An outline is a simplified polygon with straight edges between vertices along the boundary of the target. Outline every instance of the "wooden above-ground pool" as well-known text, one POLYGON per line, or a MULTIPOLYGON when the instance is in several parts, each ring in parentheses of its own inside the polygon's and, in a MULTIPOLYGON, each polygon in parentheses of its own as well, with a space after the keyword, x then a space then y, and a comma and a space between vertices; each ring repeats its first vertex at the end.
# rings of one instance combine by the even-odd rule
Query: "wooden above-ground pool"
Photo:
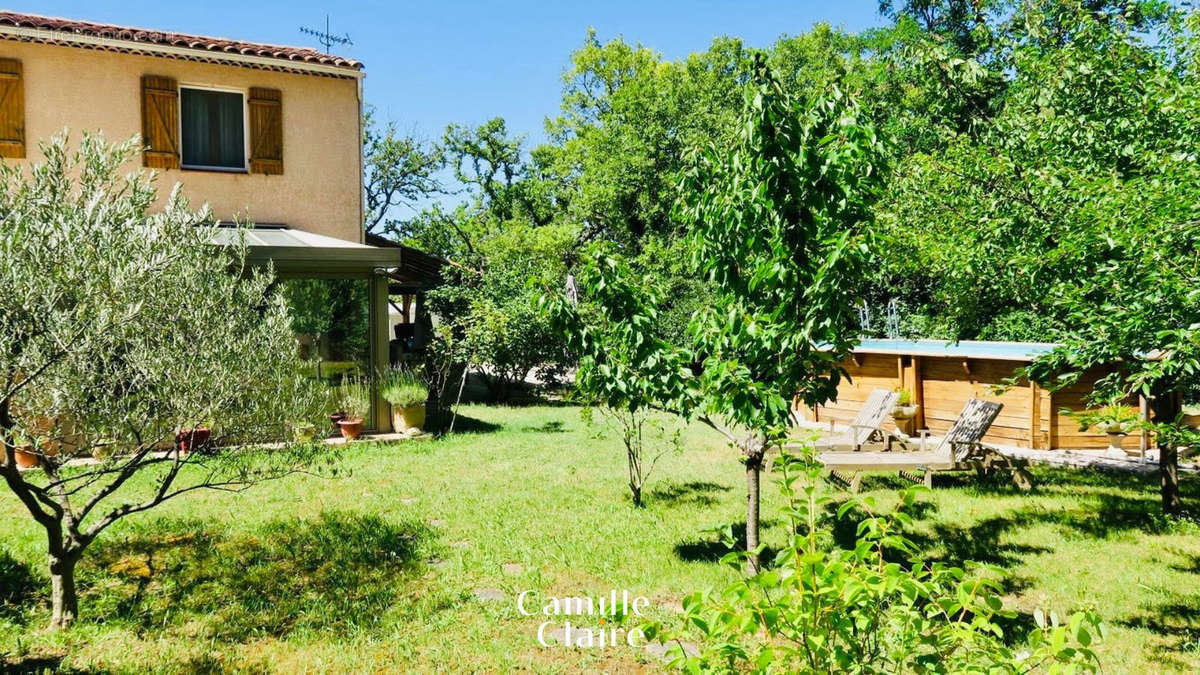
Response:
MULTIPOLYGON (((1106 370, 1086 373, 1075 385, 1052 392, 1023 378, 1002 392, 994 391, 1019 368, 1054 348, 1054 344, 1005 342, 866 339, 855 350, 852 358, 843 364, 850 377, 839 385, 837 399, 827 405, 800 409, 801 415, 815 422, 850 423, 872 390, 905 388, 912 393, 913 402, 919 406, 915 420, 916 429, 928 428, 933 435, 943 435, 971 397, 1002 403, 1003 408, 983 441, 993 444, 1038 449, 1107 449, 1109 440, 1103 432, 1080 431, 1078 422, 1064 414, 1062 410, 1079 411, 1086 407, 1083 400, 1106 370)), ((1144 448, 1145 439, 1139 434, 1129 434, 1123 442, 1128 449, 1144 448)))

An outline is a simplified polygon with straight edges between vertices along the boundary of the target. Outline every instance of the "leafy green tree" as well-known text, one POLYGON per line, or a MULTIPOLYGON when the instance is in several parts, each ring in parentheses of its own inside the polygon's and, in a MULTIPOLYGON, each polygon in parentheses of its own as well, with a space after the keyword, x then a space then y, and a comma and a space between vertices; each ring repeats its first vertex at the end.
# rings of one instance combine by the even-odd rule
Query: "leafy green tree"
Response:
POLYGON ((0 322, 0 477, 46 533, 54 628, 67 628, 78 615, 75 566, 93 541, 118 520, 151 509, 175 497, 203 489, 239 491, 262 481, 313 468, 330 456, 323 445, 286 443, 271 450, 266 444, 288 439, 288 424, 319 422, 321 394, 304 376, 284 299, 271 291, 271 274, 246 267, 246 249, 235 230, 214 227, 207 213, 192 213, 176 188, 158 211, 152 178, 140 172, 123 174, 125 164, 141 150, 136 138, 114 146, 85 134, 74 152, 63 135, 42 146, 45 161, 25 171, 11 164, 0 166, 0 322), (15 459, 18 451, 35 454, 41 468, 22 472, 15 459), (171 448, 179 432, 194 451, 186 454, 171 448), (220 237, 235 239, 226 247, 213 246, 220 237))
POLYGON ((654 50, 615 39, 603 44, 590 30, 582 46, 572 54, 564 79, 561 115, 546 124, 554 143, 540 150, 550 172, 561 177, 559 194, 565 194, 566 219, 579 225, 582 241, 609 241, 635 252, 646 234, 674 234, 671 209, 674 198, 674 177, 683 167, 687 149, 702 141, 730 139, 749 71, 749 56, 739 40, 717 39, 710 49, 677 62, 664 61, 654 50))
POLYGON ((494 399, 505 398, 534 371, 551 380, 559 375, 568 361, 562 339, 536 305, 544 284, 562 284, 566 277, 566 263, 576 237, 576 229, 558 220, 550 198, 552 183, 543 174, 537 161, 524 155, 521 138, 510 136, 502 119, 496 118, 474 128, 449 125, 442 142, 465 200, 451 211, 436 205, 410 221, 399 231, 408 243, 452 262, 443 272, 448 282, 429 294, 429 307, 447 329, 439 344, 454 344, 456 354, 481 368, 494 399))
MULTIPOLYGON (((1179 79, 1172 64, 1179 54, 1167 33, 1160 48, 1150 45, 1127 25, 1101 21, 1085 13, 1075 14, 1071 42, 1047 49, 1048 36, 1038 13, 1030 9, 1013 22, 1028 28, 1003 37, 1005 60, 996 67, 1012 76, 1004 86, 1003 104, 969 130, 947 129, 946 143, 903 158, 878 212, 883 245, 873 297, 879 302, 895 296, 945 330, 936 337, 1054 340, 1064 336, 1070 316, 1054 307, 1052 289, 1059 280, 1076 278, 1103 264, 1106 248, 1090 245, 1124 226, 1121 215, 1109 221, 1095 219, 1090 203, 1120 193, 1122 183, 1160 170, 1162 156, 1186 150, 1187 111, 1178 95, 1179 79)), ((969 87, 981 81, 981 63, 967 67, 957 58, 939 69, 969 87)), ((1067 21, 1061 13, 1055 24, 1067 21)))
POLYGON ((691 409, 689 353, 658 335, 659 311, 662 299, 649 277, 636 281, 626 265, 612 257, 601 256, 582 270, 578 279, 580 304, 559 294, 547 306, 555 327, 567 336, 567 346, 579 360, 575 384, 578 395, 587 405, 596 406, 619 427, 626 454, 630 489, 634 506, 643 507, 642 491, 657 459, 677 445, 677 437, 666 447, 648 449, 648 430, 656 426, 652 415, 659 410, 684 411, 691 409))
POLYGON ((840 363, 848 356, 857 338, 857 317, 854 306, 866 256, 866 229, 871 220, 871 204, 879 185, 881 147, 871 127, 857 116, 858 107, 836 86, 804 107, 784 90, 761 61, 756 68, 756 90, 747 103, 738 137, 731 148, 708 146, 680 180, 679 219, 695 239, 695 264, 715 284, 715 304, 695 317, 692 330, 699 373, 701 419, 722 433, 740 452, 746 467, 747 499, 746 543, 751 568, 758 565, 759 478, 766 450, 785 436, 789 424, 791 395, 812 406, 834 398, 842 373, 840 363))
POLYGON ((424 198, 441 193, 444 189, 437 175, 444 166, 444 157, 442 149, 415 136, 401 134, 392 121, 382 126, 376 121, 373 109, 369 107, 364 111, 362 123, 363 184, 364 192, 363 214, 365 231, 374 234, 396 236, 402 221, 394 217, 392 209, 401 206, 413 208, 424 198))
POLYGON ((1073 238, 1063 244, 1088 248, 1090 255, 1100 255, 1104 260, 1084 273, 1058 280, 1049 290, 1055 312, 1069 317, 1062 347, 1028 367, 1030 377, 1054 387, 1073 384, 1088 370, 1120 364, 1120 368, 1097 382, 1090 401, 1095 405, 1142 395, 1151 403, 1158 448, 1163 512, 1177 516, 1184 511, 1179 492, 1178 458, 1179 446, 1197 446, 1200 435, 1182 423, 1181 401, 1200 390, 1200 229, 1194 225, 1200 221, 1200 173, 1190 158, 1164 158, 1159 174, 1126 182, 1117 193, 1098 185, 1085 206, 1088 218, 1121 224, 1088 240, 1073 238))
POLYGON ((997 4, 976 0, 904 0, 900 3, 889 0, 879 0, 879 9, 881 13, 897 21, 908 19, 914 21, 926 32, 948 41, 963 56, 973 56, 981 49, 981 42, 986 43, 986 28, 988 4, 997 4))
POLYGON ((1200 103, 1193 71, 1197 50, 1188 30, 1174 30, 1181 17, 1176 15, 1153 40, 1140 33, 1137 20, 1094 13, 1075 3, 1048 3, 1021 10, 1003 49, 1011 75, 1002 108, 974 134, 961 134, 939 151, 915 154, 904 161, 878 216, 887 241, 879 285, 946 319, 950 337, 982 337, 1060 341, 1067 346, 1031 367, 1030 376, 1053 388, 1069 384, 1089 368, 1122 364, 1118 372, 1098 382, 1092 398, 1096 404, 1137 394, 1147 396, 1154 408, 1160 449, 1163 507, 1169 513, 1180 513, 1175 453, 1189 435, 1177 422, 1180 398, 1198 390, 1191 325, 1197 324, 1195 288, 1197 176, 1193 168, 1200 103))
POLYGON ((509 137, 505 121, 501 118, 494 118, 475 128, 453 125, 447 127, 443 141, 449 163, 453 169, 455 178, 474 199, 476 207, 492 226, 517 219, 539 226, 549 224, 555 216, 549 201, 548 187, 539 175, 539 165, 535 162, 527 162, 522 151, 523 136, 509 137))

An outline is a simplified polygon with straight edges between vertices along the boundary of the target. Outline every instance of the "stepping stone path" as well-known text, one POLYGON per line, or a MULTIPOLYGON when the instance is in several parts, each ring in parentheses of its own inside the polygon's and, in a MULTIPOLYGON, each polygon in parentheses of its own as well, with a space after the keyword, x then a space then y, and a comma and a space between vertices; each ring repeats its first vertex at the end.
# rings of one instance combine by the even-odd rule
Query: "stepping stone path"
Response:
POLYGON ((431 568, 438 569, 442 569, 448 566, 448 561, 438 558, 434 558, 429 561, 428 564, 431 568))
POLYGON ((470 548, 471 545, 469 541, 457 541, 450 544, 451 548, 462 549, 470 548))
POLYGON ((666 599, 659 602, 659 605, 664 608, 675 613, 682 614, 686 612, 682 604, 681 600, 666 599))
MULTIPOLYGON (((668 655, 668 651, 677 643, 673 641, 669 643, 653 642, 647 643, 645 647, 646 652, 655 657, 668 662, 672 658, 668 655)), ((699 655, 699 649, 697 645, 686 641, 680 641, 686 655, 695 656, 699 655)))
POLYGON ((474 596, 479 600, 487 602, 502 601, 506 599, 506 594, 499 589, 485 588, 474 590, 474 596))
POLYGON ((522 564, 510 563, 502 565, 502 570, 504 574, 511 575, 518 575, 524 572, 524 568, 522 564))
MULTIPOLYGON (((555 642, 559 644, 566 644, 566 637, 565 628, 559 628, 545 633, 547 642, 555 642)), ((584 631, 591 630, 586 628, 573 626, 573 634, 584 634, 584 631)))
POLYGON ((410 505, 417 502, 419 500, 415 497, 404 497, 399 500, 401 504, 410 505))
POLYGON ((429 521, 430 526, 439 528, 444 526, 445 521, 440 519, 434 519, 429 521))

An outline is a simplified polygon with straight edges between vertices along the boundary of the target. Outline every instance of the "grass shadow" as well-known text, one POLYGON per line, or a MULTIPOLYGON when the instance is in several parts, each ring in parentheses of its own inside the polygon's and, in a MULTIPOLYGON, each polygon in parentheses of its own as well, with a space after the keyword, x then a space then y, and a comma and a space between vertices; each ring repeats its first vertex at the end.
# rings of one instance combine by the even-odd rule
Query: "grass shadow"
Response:
POLYGON ((37 599, 44 590, 46 585, 33 571, 28 565, 16 559, 6 550, 0 550, 0 619, 23 625, 27 619, 23 608, 37 599))
POLYGON ((1161 604, 1119 622, 1123 626, 1147 630, 1157 634, 1168 640, 1168 644, 1158 646, 1157 650, 1161 652, 1175 652, 1179 653, 1200 651, 1200 598, 1193 597, 1190 601, 1174 601, 1161 604))
POLYGON ((63 666, 62 662, 69 652, 62 650, 52 651, 48 651, 18 656, 6 656, 0 652, 0 672, 10 675, 42 675, 52 673, 59 675, 105 675, 113 671, 93 669, 81 669, 63 666))
MULTIPOLYGON (((733 551, 744 551, 746 547, 745 528, 745 521, 732 524, 732 532, 734 539, 732 547, 718 536, 714 536, 681 542, 676 544, 673 549, 676 557, 686 562, 694 562, 717 563, 727 554, 733 551)), ((760 558, 766 567, 774 560, 778 551, 770 547, 765 547, 760 558)), ((760 537, 768 528, 778 524, 778 520, 761 520, 760 525, 760 537)))
POLYGON ((454 416, 450 410, 438 410, 430 409, 424 431, 435 434, 445 434, 449 429, 453 419, 453 434, 483 434, 496 432, 504 429, 502 425, 461 414, 454 416))
POLYGON ((156 521, 156 527, 122 539, 98 542, 92 556, 81 563, 83 604, 91 616, 128 623, 147 631, 174 624, 198 625, 211 640, 246 641, 266 636, 281 637, 301 630, 335 637, 373 628, 386 615, 406 606, 407 582, 418 580, 433 532, 424 522, 390 522, 379 517, 333 512, 311 521, 290 519, 271 521, 251 534, 230 538, 211 531, 201 521, 156 521))
POLYGON ((567 430, 563 421, 553 420, 540 425, 528 425, 521 428, 522 432, 539 433, 565 433, 567 430))
MULTIPOLYGON (((1100 540, 1128 535, 1161 535, 1177 531, 1184 521, 1162 515, 1156 477, 1131 474, 1036 467, 1035 474, 1042 497, 1071 497, 1063 507, 1046 508, 1045 502, 1028 501, 990 517, 965 522, 939 521, 924 515, 919 519, 926 521, 921 531, 907 533, 916 546, 934 559, 961 567, 967 560, 989 564, 1003 570, 1002 587, 1005 593, 1018 593, 1032 586, 1034 580, 1011 573, 1010 569, 1028 561, 1030 556, 1054 551, 1054 540, 1034 543, 1014 541, 1022 531, 1049 525, 1064 536, 1100 540)), ((1150 631, 1170 642, 1170 646, 1154 648, 1168 662, 1176 654, 1200 650, 1200 599, 1177 597, 1168 602, 1117 622, 1125 626, 1150 631)), ((972 497, 1016 494, 1006 480, 980 481, 973 474, 950 479, 972 497)), ((1032 616, 1022 613, 1001 623, 1006 635, 1018 639, 1034 627, 1032 616)), ((1183 573, 1200 573, 1200 556, 1181 553, 1184 562, 1171 567, 1183 573)), ((1184 489, 1185 499, 1195 503, 1198 491, 1194 483, 1184 489)))
POLYGON ((1186 573, 1200 575, 1200 555, 1195 555, 1176 550, 1176 554, 1186 559, 1186 563, 1171 565, 1171 568, 1176 571, 1186 573))
POLYGON ((671 506, 691 505, 704 506, 709 506, 718 502, 716 494, 729 492, 733 488, 708 481, 691 481, 684 483, 666 482, 651 489, 647 495, 648 500, 671 506))
POLYGON ((942 551, 936 558, 959 567, 970 561, 1006 568, 1019 564, 1023 558, 1053 551, 1048 547, 1004 541, 1006 535, 1012 530, 1037 523, 1043 511, 1021 510, 986 518, 967 525, 943 522, 934 522, 930 532, 912 532, 907 535, 921 551, 942 551))

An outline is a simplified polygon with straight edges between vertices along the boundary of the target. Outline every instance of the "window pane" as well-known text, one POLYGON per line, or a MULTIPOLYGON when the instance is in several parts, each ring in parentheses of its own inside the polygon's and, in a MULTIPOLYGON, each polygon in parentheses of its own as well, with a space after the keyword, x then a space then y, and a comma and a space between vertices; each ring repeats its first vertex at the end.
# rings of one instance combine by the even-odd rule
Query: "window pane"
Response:
POLYGON ((239 93, 181 88, 182 161, 183 165, 245 169, 243 96, 239 93))

